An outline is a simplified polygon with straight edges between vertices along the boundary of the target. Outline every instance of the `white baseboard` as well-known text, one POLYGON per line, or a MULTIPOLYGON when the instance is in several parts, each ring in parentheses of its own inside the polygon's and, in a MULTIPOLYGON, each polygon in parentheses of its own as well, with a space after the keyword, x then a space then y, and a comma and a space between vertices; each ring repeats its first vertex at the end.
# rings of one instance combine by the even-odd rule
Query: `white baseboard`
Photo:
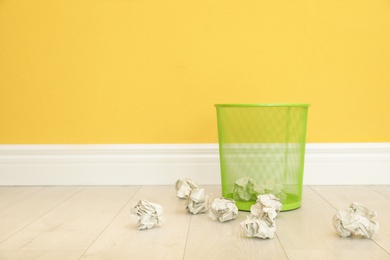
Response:
MULTIPOLYGON (((129 145, 0 145, 0 185, 6 186, 23 185, 173 185, 176 180, 186 177, 190 177, 200 184, 220 184, 219 154, 217 144, 167 144, 129 145)), ((309 143, 306 147, 304 185, 367 185, 390 184, 390 143, 329 143, 319 144, 309 143)))

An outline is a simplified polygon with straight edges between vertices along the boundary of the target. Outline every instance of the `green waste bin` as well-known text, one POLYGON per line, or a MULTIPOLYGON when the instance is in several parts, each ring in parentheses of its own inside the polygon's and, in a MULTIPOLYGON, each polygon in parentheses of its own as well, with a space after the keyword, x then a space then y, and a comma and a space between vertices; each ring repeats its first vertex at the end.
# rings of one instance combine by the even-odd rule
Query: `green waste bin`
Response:
POLYGON ((295 209, 301 206, 302 191, 306 137, 306 127, 309 104, 216 104, 218 128, 218 133, 222 191, 222 197, 235 199, 238 209, 248 211, 256 201, 258 195, 262 194, 271 193, 278 197, 283 205, 282 211, 295 209))

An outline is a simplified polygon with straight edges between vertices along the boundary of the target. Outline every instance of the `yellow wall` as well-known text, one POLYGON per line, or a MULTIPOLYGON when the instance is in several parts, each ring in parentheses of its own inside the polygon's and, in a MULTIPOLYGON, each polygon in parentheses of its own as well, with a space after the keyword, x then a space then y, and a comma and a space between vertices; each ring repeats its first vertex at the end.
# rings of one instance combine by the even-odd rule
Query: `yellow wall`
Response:
POLYGON ((215 103, 243 103, 298 102, 310 103, 307 142, 390 142, 390 0, 275 1, 253 0, 246 1, 230 0, 45 0, 0 0, 0 144, 70 143, 217 143, 215 103))

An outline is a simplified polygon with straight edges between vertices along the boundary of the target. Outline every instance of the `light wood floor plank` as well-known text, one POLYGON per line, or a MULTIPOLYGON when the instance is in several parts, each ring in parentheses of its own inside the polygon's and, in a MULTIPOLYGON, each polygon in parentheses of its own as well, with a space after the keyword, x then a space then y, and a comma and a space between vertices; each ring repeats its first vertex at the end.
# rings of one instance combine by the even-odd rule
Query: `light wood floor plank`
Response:
POLYGON ((0 259, 9 260, 78 260, 82 254, 84 252, 82 251, 44 251, 30 250, 28 251, 0 251, 0 259))
MULTIPOLYGON (((86 250, 118 213, 140 187, 133 186, 124 187, 119 186, 115 187, 88 187, 80 191, 69 199, 43 216, 4 241, 0 245, 0 250, 55 250, 59 251, 66 250, 86 250)), ((19 215, 26 215, 29 211, 20 211, 19 215)))
POLYGON ((8 193, 9 195, 0 200, 0 242, 35 220, 73 195, 81 189, 80 187, 12 187, 4 189, 3 188, 3 194, 8 193), (4 192, 5 189, 8 192, 4 192))
POLYGON ((82 259, 155 259, 182 259, 184 252, 188 227, 190 222, 190 215, 186 214, 184 206, 184 201, 176 197, 176 191, 173 185, 171 186, 143 186, 142 188, 122 210, 114 220, 89 249, 82 259), (130 209, 136 205, 141 198, 159 204, 163 207, 163 215, 166 219, 160 227, 155 227, 148 230, 138 230, 136 225, 130 221, 130 209))
MULTIPOLYGON (((320 196, 309 187, 304 187, 302 205, 300 209, 280 213, 277 218, 277 233, 281 243, 289 259, 321 259, 320 256, 327 256, 327 259, 368 259, 362 256, 375 256, 375 259, 389 259, 389 255, 371 239, 357 239, 341 238, 332 226, 332 218, 336 211, 334 207, 327 201, 320 196), (360 254, 356 252, 365 252, 360 254)), ((337 191, 343 194, 344 190, 341 188, 336 188, 325 193, 331 193, 337 191)))
POLYGON ((308 250, 288 250, 289 259, 294 260, 294 259, 301 260, 345 260, 389 260, 390 257, 382 251, 377 250, 373 251, 371 250, 369 251, 363 250, 308 250))
MULTIPOLYGON (((379 230, 378 234, 374 235, 373 240, 390 254, 390 198, 382 194, 387 194, 389 188, 381 187, 374 188, 366 186, 313 186, 313 189, 337 209, 346 209, 353 201, 364 205, 370 209, 376 211, 378 215, 375 219, 379 222, 379 230)), ((348 239, 356 243, 357 239, 348 239)), ((363 239, 369 241, 368 239, 363 239)))
POLYGON ((368 187, 375 191, 381 194, 390 199, 390 185, 372 185, 374 186, 370 186, 368 187))
POLYGON ((23 187, 16 187, 0 186, 0 201, 21 191, 25 188, 23 187))
MULTIPOLYGON (((192 260, 193 259, 256 259, 287 259, 285 254, 277 238, 264 240, 256 238, 246 238, 244 231, 239 224, 245 220, 249 212, 240 211, 237 219, 227 222, 222 223, 218 222, 213 222, 208 216, 208 214, 201 214, 192 216, 191 224, 188 236, 186 250, 184 259, 192 260)), ((221 190, 219 186, 210 186, 206 188, 206 192, 214 194, 214 198, 221 197, 221 190)))
MULTIPOLYGON (((245 237, 240 224, 250 212, 240 212, 238 219, 224 223, 214 222, 205 214, 193 215, 185 211, 185 200, 177 199, 174 185, 166 186, 63 187, 0 187, 0 239, 0 259, 13 260, 57 259, 61 260, 86 259, 187 259, 292 259, 329 259, 333 260, 344 259, 362 260, 371 259, 390 259, 390 196, 390 186, 304 186, 302 207, 296 210, 279 213, 277 220, 277 238, 265 240, 245 237), (358 238, 341 238, 332 226, 332 218, 338 208, 347 208, 351 202, 358 202, 378 212, 377 220, 380 224, 379 233, 374 236, 373 240, 358 238), (161 227, 140 231, 135 224, 130 222, 130 209, 141 199, 146 199, 163 205, 166 220, 161 227)), ((220 186, 203 186, 207 193, 213 193, 213 198, 219 197, 221 193, 220 186)))

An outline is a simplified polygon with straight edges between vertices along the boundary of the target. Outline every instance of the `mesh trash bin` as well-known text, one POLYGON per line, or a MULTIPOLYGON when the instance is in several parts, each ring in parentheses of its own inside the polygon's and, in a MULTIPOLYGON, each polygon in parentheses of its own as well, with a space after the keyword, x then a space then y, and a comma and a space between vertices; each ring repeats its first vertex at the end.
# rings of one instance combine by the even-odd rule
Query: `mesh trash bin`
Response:
POLYGON ((255 203, 259 194, 271 193, 278 197, 283 205, 282 211, 295 209, 301 206, 306 133, 306 127, 309 104, 216 104, 217 116, 222 192, 223 197, 235 199, 238 209, 249 211, 251 206, 255 203))

